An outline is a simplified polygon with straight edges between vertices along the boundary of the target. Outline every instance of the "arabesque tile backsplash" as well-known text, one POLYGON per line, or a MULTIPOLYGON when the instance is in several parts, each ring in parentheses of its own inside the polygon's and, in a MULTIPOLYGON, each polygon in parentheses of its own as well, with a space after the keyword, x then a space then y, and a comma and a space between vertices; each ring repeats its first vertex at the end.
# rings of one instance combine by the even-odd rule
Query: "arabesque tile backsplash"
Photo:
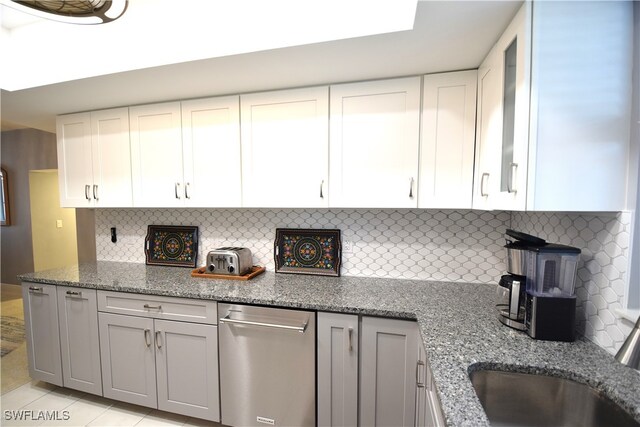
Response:
POLYGON ((579 331, 609 352, 615 352, 631 329, 620 321, 613 311, 622 307, 627 282, 631 218, 629 212, 597 215, 553 213, 533 213, 486 211, 442 211, 399 209, 323 209, 97 209, 96 214, 96 247, 98 260, 145 263, 144 242, 148 225, 195 225, 199 227, 199 245, 198 264, 202 265, 208 251, 219 246, 246 246, 252 250, 254 264, 264 265, 270 270, 274 270, 273 247, 276 228, 339 228, 343 239, 353 242, 353 253, 343 253, 342 275, 351 276, 378 277, 494 284, 505 271, 504 250, 504 230, 511 228, 537 235, 550 241, 579 247, 583 250, 577 280, 579 331), (118 243, 111 243, 110 228, 116 226, 118 231, 118 243))

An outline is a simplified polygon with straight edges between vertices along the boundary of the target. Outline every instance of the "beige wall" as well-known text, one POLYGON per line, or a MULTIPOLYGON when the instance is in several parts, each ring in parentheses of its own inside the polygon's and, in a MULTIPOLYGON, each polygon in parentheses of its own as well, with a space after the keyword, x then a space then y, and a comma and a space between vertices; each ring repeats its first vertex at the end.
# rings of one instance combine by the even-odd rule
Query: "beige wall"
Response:
MULTIPOLYGON (((0 238, 1 244, 0 259, 1 283, 19 284, 16 275, 23 273, 34 271, 29 189, 29 170, 57 169, 56 139, 55 134, 33 129, 20 129, 0 132, 0 161, 3 168, 7 171, 9 179, 9 197, 11 212, 11 226, 0 226, 0 238)), ((93 216, 95 211, 87 209, 78 209, 77 220, 78 231, 77 230, 79 252, 84 260, 95 259, 95 233, 93 216)))
POLYGON ((38 271, 72 265, 78 263, 78 252, 76 236, 76 209, 60 208, 57 170, 29 171, 32 236, 34 271, 38 271))

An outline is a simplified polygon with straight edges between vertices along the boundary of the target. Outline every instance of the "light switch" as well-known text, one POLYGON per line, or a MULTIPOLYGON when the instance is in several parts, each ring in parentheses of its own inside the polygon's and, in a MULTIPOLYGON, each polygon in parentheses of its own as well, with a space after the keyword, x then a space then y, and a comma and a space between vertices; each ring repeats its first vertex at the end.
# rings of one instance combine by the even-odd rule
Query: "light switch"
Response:
POLYGON ((61 228, 63 227, 62 222, 62 220, 56 220, 56 228, 61 228))

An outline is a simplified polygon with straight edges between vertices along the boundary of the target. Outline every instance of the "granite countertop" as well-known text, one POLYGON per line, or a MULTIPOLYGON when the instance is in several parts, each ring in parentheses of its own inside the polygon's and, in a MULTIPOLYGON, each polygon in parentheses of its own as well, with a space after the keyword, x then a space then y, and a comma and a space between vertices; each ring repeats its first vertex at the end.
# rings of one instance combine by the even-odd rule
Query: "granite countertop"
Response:
POLYGON ((190 277, 190 269, 152 266, 138 263, 102 262, 20 275, 20 280, 117 291, 286 307, 411 319, 417 320, 431 368, 447 426, 469 426, 490 425, 469 379, 469 371, 490 368, 531 373, 541 373, 573 379, 591 385, 619 404, 636 419, 640 421, 640 372, 619 364, 609 353, 584 338, 572 343, 538 341, 500 324, 495 315, 495 287, 490 285, 355 277, 328 277, 278 274, 267 272, 249 281, 217 280, 190 277))

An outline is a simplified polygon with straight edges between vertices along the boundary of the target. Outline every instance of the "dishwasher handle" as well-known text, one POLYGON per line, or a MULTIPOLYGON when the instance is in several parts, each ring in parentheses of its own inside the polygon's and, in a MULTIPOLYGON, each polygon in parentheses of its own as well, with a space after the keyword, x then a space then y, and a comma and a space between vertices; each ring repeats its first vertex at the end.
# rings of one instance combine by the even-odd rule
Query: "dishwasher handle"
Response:
POLYGON ((229 313, 224 317, 219 319, 219 323, 225 323, 245 325, 252 326, 264 327, 289 330, 296 331, 301 333, 305 332, 308 324, 307 320, 303 325, 299 326, 293 326, 277 324, 244 320, 231 319, 230 317, 231 313, 229 313))

